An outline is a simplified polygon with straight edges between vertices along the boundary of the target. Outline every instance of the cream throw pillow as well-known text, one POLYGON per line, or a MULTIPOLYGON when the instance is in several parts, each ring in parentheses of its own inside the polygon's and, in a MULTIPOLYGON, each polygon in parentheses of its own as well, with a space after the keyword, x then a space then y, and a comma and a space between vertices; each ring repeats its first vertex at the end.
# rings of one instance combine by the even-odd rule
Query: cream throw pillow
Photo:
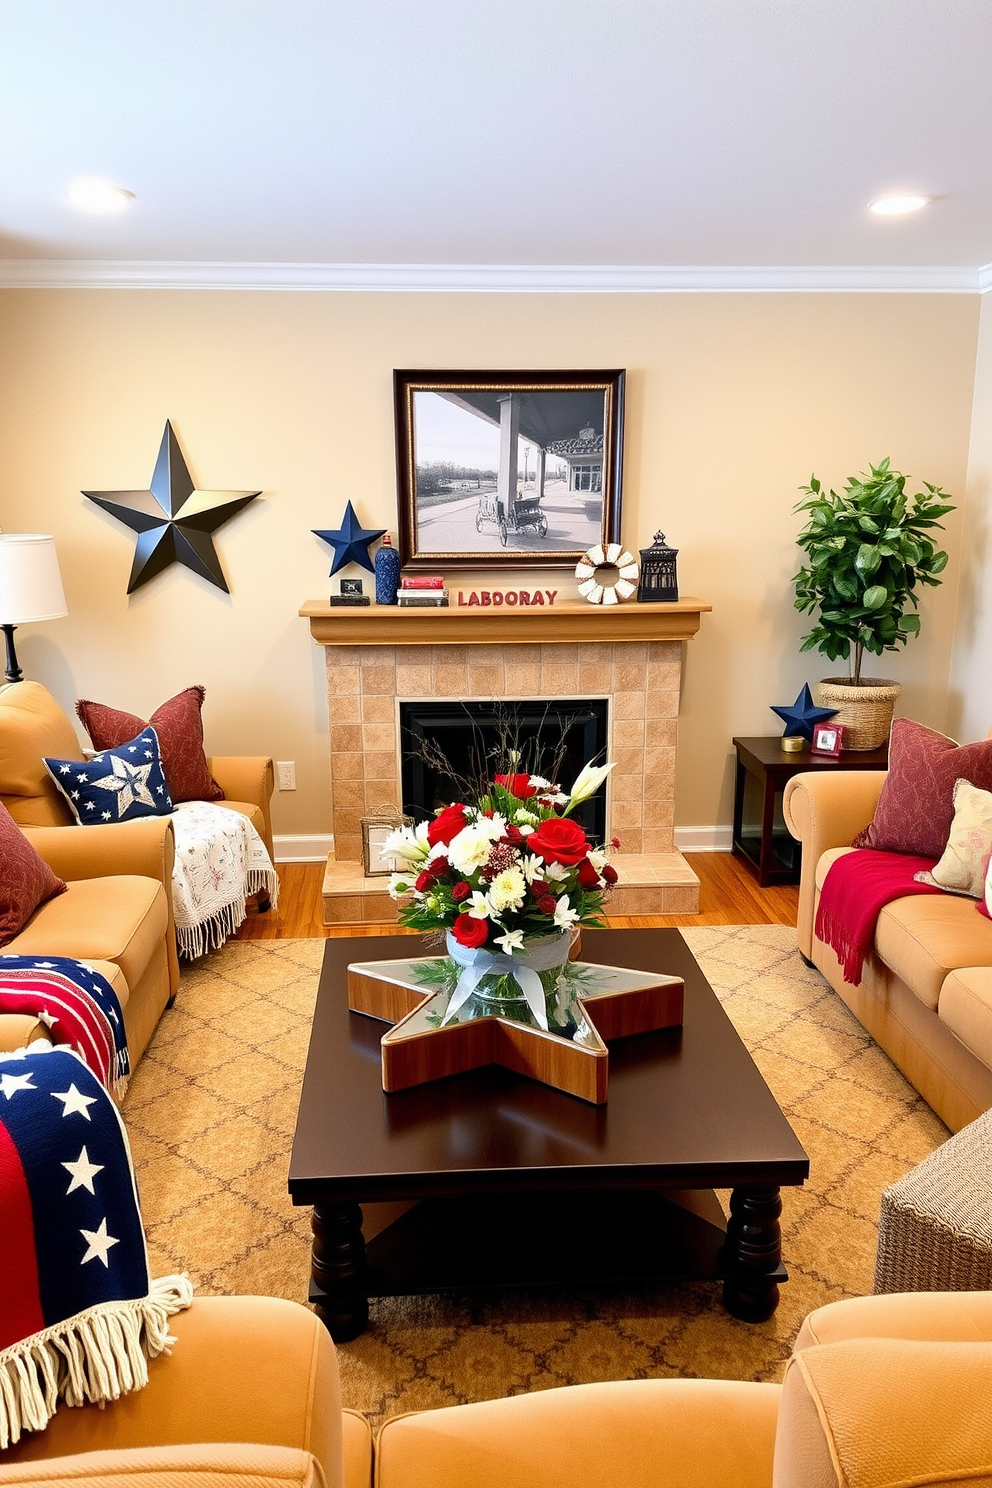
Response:
POLYGON ((964 779, 957 779, 953 791, 954 814, 948 842, 943 854, 930 873, 924 872, 914 875, 918 881, 931 884, 948 891, 980 899, 987 894, 986 878, 992 841, 992 792, 980 789, 964 779))

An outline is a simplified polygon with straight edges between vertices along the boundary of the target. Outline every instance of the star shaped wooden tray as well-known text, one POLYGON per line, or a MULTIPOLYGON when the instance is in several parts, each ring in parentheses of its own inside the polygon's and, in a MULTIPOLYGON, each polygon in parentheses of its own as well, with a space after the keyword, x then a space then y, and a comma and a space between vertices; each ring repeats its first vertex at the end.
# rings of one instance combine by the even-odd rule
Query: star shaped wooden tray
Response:
POLYGON ((607 1101, 609 1041, 682 1024, 684 984, 681 978, 575 961, 564 968, 555 997, 548 1002, 549 1030, 538 1027, 525 1003, 496 1007, 477 996, 470 997, 449 1025, 441 1027, 459 970, 446 956, 353 963, 348 968, 348 997, 350 1010, 394 1024, 381 1039, 382 1083, 384 1091, 393 1092, 494 1063, 598 1105, 607 1101))

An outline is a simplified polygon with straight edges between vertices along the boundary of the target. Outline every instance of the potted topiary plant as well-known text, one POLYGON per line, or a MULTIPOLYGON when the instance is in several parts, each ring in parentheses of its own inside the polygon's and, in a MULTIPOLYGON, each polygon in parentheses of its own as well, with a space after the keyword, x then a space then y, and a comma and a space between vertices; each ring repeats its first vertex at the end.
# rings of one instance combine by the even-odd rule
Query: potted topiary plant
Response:
POLYGON ((906 476, 891 469, 888 457, 864 475, 850 477, 843 492, 825 491, 814 474, 795 510, 809 512, 809 521, 797 539, 808 561, 794 577, 797 610, 820 613, 817 625, 803 638, 802 651, 817 649, 831 660, 849 659, 849 677, 827 678, 818 684, 818 702, 838 710, 836 722, 845 726, 844 747, 859 750, 878 749, 888 736, 894 704, 901 688, 897 682, 861 676, 864 651, 877 655, 902 646, 921 629, 916 590, 919 585, 937 586, 948 559, 947 553, 936 548, 931 534, 942 526, 940 518, 955 509, 939 486, 924 482, 925 492, 906 495, 906 476))

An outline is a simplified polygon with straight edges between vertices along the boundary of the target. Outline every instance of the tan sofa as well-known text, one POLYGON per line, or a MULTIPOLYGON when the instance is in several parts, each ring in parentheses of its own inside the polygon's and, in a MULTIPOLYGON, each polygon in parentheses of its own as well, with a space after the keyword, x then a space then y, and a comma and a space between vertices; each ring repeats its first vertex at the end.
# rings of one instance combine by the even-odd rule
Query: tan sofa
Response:
MULTIPOLYGON (((165 1007, 178 989, 179 973, 172 902, 173 832, 169 818, 145 818, 128 823, 81 827, 74 823, 67 805, 42 764, 43 757, 84 758, 73 724, 44 686, 28 680, 0 688, 0 799, 40 854, 68 884, 68 892, 41 905, 18 936, 3 949, 8 954, 71 956, 91 963, 110 980, 122 1004, 132 1064, 135 1068, 165 1007)), ((272 852, 269 804, 273 781, 271 760, 233 757, 211 760, 212 773, 225 790, 237 796, 223 804, 248 815, 272 852)), ((37 1031, 30 1026, 1 1020, 0 1049, 13 1048, 37 1031)))
POLYGON ((783 801, 786 824, 803 846, 798 918, 798 945, 806 960, 818 967, 858 1019, 952 1131, 957 1131, 992 1106, 992 922, 977 912, 974 900, 948 894, 899 898, 884 907, 878 918, 873 951, 867 956, 859 985, 846 984, 836 954, 813 934, 819 896, 828 868, 872 819, 886 773, 877 771, 822 772, 798 774, 787 784, 783 801))
MULTIPOLYGON (((831 1304, 810 1315, 802 1329, 784 1386, 720 1380, 668 1379, 585 1385, 400 1416, 387 1420, 374 1449, 377 1488, 770 1488, 812 1488, 862 1484, 989 1482, 992 1471, 992 1414, 988 1407, 992 1360, 992 1293, 953 1293, 868 1298, 831 1304)), ((149 1386, 101 1411, 95 1407, 59 1411, 48 1429, 0 1455, 0 1488, 73 1482, 87 1488, 143 1479, 155 1488, 269 1488, 296 1483, 311 1488, 369 1488, 373 1462, 372 1439, 363 1418, 341 1410, 334 1346, 314 1316, 295 1304, 260 1298, 199 1299, 170 1323, 178 1341, 171 1355, 152 1362, 149 1386)))

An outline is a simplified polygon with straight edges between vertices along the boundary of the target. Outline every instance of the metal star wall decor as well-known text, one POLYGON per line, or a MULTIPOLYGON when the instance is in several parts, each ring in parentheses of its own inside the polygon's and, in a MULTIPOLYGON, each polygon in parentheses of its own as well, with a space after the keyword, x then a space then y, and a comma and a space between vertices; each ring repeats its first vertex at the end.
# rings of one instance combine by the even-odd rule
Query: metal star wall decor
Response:
POLYGON ((323 530, 312 529, 313 533, 334 548, 334 558, 329 576, 331 577, 349 562, 355 562, 374 573, 374 564, 368 553, 368 545, 385 535, 385 530, 367 530, 362 527, 352 504, 349 499, 340 528, 323 530))
POLYGON ((838 710, 818 707, 814 705, 808 684, 805 684, 792 707, 770 705, 772 710, 785 722, 784 737, 800 736, 812 741, 814 727, 835 715, 838 710))
POLYGON ((262 492, 196 490, 171 423, 167 420, 149 491, 85 491, 81 493, 137 533, 137 543, 127 590, 129 594, 177 561, 224 591, 229 592, 213 542, 213 532, 262 492))

